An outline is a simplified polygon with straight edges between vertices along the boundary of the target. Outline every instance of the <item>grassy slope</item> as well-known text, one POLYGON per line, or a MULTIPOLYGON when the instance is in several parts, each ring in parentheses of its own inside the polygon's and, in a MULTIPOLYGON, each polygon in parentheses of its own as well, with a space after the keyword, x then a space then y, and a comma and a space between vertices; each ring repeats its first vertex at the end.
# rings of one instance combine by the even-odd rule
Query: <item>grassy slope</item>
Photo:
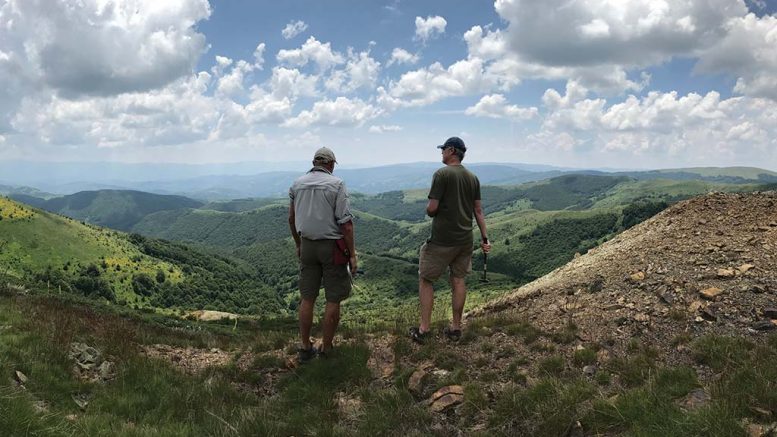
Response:
POLYGON ((0 380, 0 427, 6 435, 68 436, 87 435, 143 436, 254 435, 448 435, 460 432, 476 435, 526 435, 565 436, 570 434, 663 436, 670 435, 747 436, 743 421, 769 423, 767 416, 777 412, 777 335, 756 340, 733 337, 705 337, 681 339, 696 367, 711 370, 710 380, 704 383, 693 367, 667 367, 661 363, 660 352, 634 338, 626 355, 612 357, 591 379, 581 378, 582 367, 596 359, 597 344, 585 344, 569 361, 556 349, 568 347, 566 337, 538 331, 525 321, 502 318, 473 320, 459 346, 434 339, 419 348, 400 334, 392 347, 391 378, 376 382, 368 367, 370 337, 360 327, 341 329, 344 338, 335 354, 296 369, 286 370, 282 357, 290 357, 295 340, 295 324, 242 321, 234 326, 188 322, 128 312, 89 303, 16 295, 0 290, 0 374, 11 375, 20 370, 28 379, 23 390, 7 377, 0 380), (148 358, 140 352, 140 346, 160 343, 205 351, 218 347, 233 356, 225 365, 212 365, 195 374, 184 373, 166 360, 148 358), (84 382, 74 376, 68 353, 71 342, 84 342, 103 352, 115 365, 115 378, 105 384, 84 382), (436 415, 427 410, 425 400, 435 389, 451 384, 464 385, 464 401, 455 413, 436 415), (516 339, 537 350, 543 345, 544 358, 531 360, 499 345, 505 338, 516 339), (703 385, 713 399, 701 408, 687 410, 680 407, 680 399, 703 385), (441 370, 423 379, 420 392, 409 390, 409 377, 423 361, 441 370), (496 354, 513 358, 508 368, 493 369, 489 357, 496 354), (82 411, 71 398, 78 394, 90 402, 82 411), (473 344, 482 352, 464 356, 459 353, 473 344), (259 394, 271 387, 277 392, 273 397, 259 394))
POLYGON ((202 203, 182 196, 160 195, 136 191, 114 190, 80 192, 75 194, 47 200, 41 208, 94 224, 120 230, 127 231, 144 216, 157 211, 200 207, 202 203))
POLYGON ((740 177, 746 179, 758 180, 759 176, 763 174, 770 176, 777 176, 777 172, 751 167, 694 167, 692 168, 666 169, 660 170, 657 172, 664 173, 686 172, 698 174, 702 176, 711 177, 719 176, 740 177))
POLYGON ((242 261, 221 256, 173 243, 145 238, 83 224, 71 219, 28 207, 5 198, 0 199, 0 274, 6 274, 28 284, 38 283, 52 292, 65 292, 95 294, 111 299, 107 294, 93 292, 93 283, 77 282, 87 276, 90 269, 114 293, 116 302, 145 307, 199 309, 215 309, 236 312, 265 312, 280 316, 284 309, 276 292, 255 270, 242 261), (148 281, 144 291, 138 292, 135 280, 146 275, 148 281), (159 275, 165 277, 160 284, 159 275))
POLYGON ((200 207, 200 209, 207 210, 212 210, 226 212, 245 212, 264 207, 269 205, 278 204, 286 205, 289 202, 285 199, 267 198, 250 198, 246 199, 237 199, 226 201, 218 201, 210 202, 200 207))
POLYGON ((731 192, 743 192, 759 189, 760 185, 736 184, 728 184, 700 181, 645 180, 647 181, 632 181, 615 186, 607 192, 605 197, 596 202, 592 207, 609 207, 623 205, 642 200, 663 200, 672 202, 714 191, 731 192))
POLYGON ((182 280, 182 271, 170 263, 149 257, 141 253, 122 233, 83 224, 72 219, 33 209, 0 196, 0 244, 5 244, 0 252, 0 264, 8 269, 7 274, 19 277, 30 271, 37 272, 44 270, 48 267, 60 268, 68 264, 70 273, 75 275, 80 268, 92 264, 105 265, 103 275, 113 286, 118 298, 122 298, 133 303, 137 298, 128 279, 132 274, 141 273, 153 275, 160 270, 166 272, 167 278, 174 283, 182 280))
POLYGON ((164 211, 148 215, 133 227, 133 231, 145 235, 171 240, 193 242, 219 247, 233 248, 276 239, 280 236, 286 237, 288 233, 288 206, 270 205, 252 211, 235 213, 206 210, 181 209, 172 211, 164 211))

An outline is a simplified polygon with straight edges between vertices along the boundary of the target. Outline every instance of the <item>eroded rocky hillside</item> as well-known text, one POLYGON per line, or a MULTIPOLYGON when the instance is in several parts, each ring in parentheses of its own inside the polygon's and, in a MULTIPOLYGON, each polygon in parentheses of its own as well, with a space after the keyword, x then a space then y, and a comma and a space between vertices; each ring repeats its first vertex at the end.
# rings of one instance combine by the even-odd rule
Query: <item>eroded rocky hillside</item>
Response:
POLYGON ((635 336, 666 347, 661 349, 671 351, 670 342, 679 335, 695 336, 704 333, 757 336, 764 331, 777 330, 777 235, 777 192, 761 192, 748 194, 729 194, 715 193, 681 202, 551 273, 467 314, 470 319, 507 312, 523 318, 542 330, 555 331, 572 322, 577 328, 577 335, 580 341, 614 342, 613 347, 622 346, 635 336))

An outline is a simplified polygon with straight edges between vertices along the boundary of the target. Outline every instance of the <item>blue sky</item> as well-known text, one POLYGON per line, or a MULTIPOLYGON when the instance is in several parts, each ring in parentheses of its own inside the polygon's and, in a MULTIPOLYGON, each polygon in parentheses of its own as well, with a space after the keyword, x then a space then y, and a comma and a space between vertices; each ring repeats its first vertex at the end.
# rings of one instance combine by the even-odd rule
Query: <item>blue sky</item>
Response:
POLYGON ((55 2, 0 0, 0 81, 8 86, 0 90, 0 160, 218 163, 222 162, 307 160, 323 144, 335 150, 342 165, 365 166, 440 159, 435 146, 454 134, 462 137, 470 148, 465 162, 521 162, 581 167, 644 168, 748 165, 777 170, 777 7, 775 0, 631 0, 362 1, 132 0, 62 0, 55 2))

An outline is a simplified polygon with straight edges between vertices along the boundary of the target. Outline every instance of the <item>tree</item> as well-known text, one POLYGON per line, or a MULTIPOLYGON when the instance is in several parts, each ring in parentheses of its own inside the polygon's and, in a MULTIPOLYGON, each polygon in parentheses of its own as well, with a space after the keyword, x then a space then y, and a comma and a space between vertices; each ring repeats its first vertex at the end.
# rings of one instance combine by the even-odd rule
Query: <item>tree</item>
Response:
POLYGON ((156 289, 156 285, 152 279, 148 274, 144 273, 138 273, 140 274, 133 275, 132 284, 133 289, 136 294, 143 296, 151 296, 156 289))

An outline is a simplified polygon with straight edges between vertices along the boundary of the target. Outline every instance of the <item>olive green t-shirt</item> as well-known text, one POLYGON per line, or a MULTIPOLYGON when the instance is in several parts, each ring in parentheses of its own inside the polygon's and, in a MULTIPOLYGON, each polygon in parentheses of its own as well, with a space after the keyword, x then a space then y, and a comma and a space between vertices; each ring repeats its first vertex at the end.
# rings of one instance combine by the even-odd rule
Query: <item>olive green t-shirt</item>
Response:
POLYGON ((428 198, 439 200, 438 211, 432 222, 432 230, 429 242, 444 246, 455 246, 473 244, 473 218, 475 201, 481 199, 480 185, 477 177, 462 165, 447 165, 434 173, 431 187, 428 198))

